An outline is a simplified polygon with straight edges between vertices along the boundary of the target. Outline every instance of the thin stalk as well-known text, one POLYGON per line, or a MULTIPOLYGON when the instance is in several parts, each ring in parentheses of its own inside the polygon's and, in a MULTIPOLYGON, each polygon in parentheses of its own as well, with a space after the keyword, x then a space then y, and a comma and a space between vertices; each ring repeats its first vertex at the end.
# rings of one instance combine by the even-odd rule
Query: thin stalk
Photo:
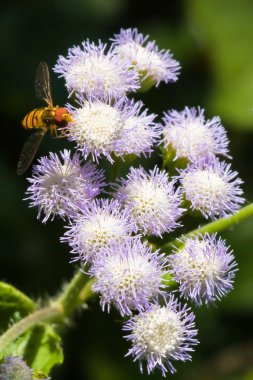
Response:
POLYGON ((58 298, 56 302, 60 304, 64 311, 64 315, 67 316, 71 315, 75 309, 82 305, 86 300, 92 296, 91 286, 94 281, 89 278, 86 274, 79 270, 76 273, 69 284, 65 287, 62 293, 58 298))
MULTIPOLYGON (((189 233, 182 235, 188 237, 194 235, 207 233, 211 234, 213 233, 222 231, 243 220, 253 216, 253 203, 252 203, 242 208, 233 215, 228 217, 224 217, 220 219, 216 220, 198 228, 189 232, 189 233)), ((172 247, 177 247, 181 245, 180 238, 179 238, 165 244, 160 249, 165 252, 169 252, 174 248, 172 247)))
POLYGON ((54 304, 54 305, 47 307, 41 309, 30 314, 9 328, 0 338, 0 353, 2 353, 8 345, 18 338, 18 337, 29 329, 40 323, 47 322, 53 322, 63 317, 63 311, 60 305, 54 304))
POLYGON ((92 279, 88 279, 88 276, 78 270, 68 285, 64 287, 63 291, 57 298, 52 301, 49 306, 40 309, 30 314, 9 328, 0 338, 0 354, 4 352, 8 345, 17 339, 22 334, 31 328, 41 323, 51 323, 53 322, 62 323, 66 322, 67 318, 79 307, 85 303, 92 295, 91 287, 94 280, 92 279))

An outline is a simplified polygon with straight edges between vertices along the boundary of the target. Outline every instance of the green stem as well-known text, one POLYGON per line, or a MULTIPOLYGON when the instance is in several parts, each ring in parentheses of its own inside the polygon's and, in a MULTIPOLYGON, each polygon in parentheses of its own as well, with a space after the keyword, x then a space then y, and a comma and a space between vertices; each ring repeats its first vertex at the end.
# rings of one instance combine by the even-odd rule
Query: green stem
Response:
POLYGON ((49 307, 46 307, 34 312, 21 320, 8 329, 0 338, 0 354, 4 351, 6 347, 22 334, 29 329, 33 327, 39 323, 51 321, 55 321, 63 317, 63 310, 59 305, 55 304, 49 307))
POLYGON ((57 301, 62 307, 64 311, 64 315, 67 316, 71 315, 75 309, 82 305, 84 301, 85 301, 92 296, 91 286, 94 280, 90 280, 88 276, 79 270, 74 276, 70 283, 66 286, 63 292, 60 296, 57 301))
MULTIPOLYGON (((252 216, 253 216, 253 203, 252 203, 242 208, 233 215, 228 217, 224 217, 213 222, 211 222, 192 231, 186 234, 181 236, 188 237, 194 235, 208 233, 210 234, 224 230, 237 223, 252 216)), ((160 249, 165 252, 169 252, 174 248, 172 247, 177 247, 181 245, 180 238, 163 245, 160 249)))
MULTIPOLYGON (((15 324, 6 331, 0 338, 0 353, 2 353, 8 345, 29 329, 40 323, 47 322, 51 322, 64 323, 69 316, 79 307, 93 295, 91 288, 94 281, 79 270, 67 286, 65 286, 62 292, 50 305, 32 313, 15 324)), ((222 218, 213 222, 207 224, 184 235, 187 237, 198 234, 202 234, 206 232, 211 233, 221 231, 237 223, 242 220, 253 216, 253 202, 247 206, 241 208, 238 212, 231 216, 226 218, 222 218)), ((161 250, 165 252, 171 250, 173 246, 178 246, 181 244, 177 239, 161 247, 161 250)))
POLYGON ((41 323, 50 322, 64 323, 73 312, 92 296, 91 287, 94 281, 93 279, 88 279, 88 276, 78 270, 68 285, 63 290, 59 297, 52 301, 49 306, 40 309, 30 314, 9 328, 0 338, 0 353, 3 353, 7 346, 29 329, 41 323))

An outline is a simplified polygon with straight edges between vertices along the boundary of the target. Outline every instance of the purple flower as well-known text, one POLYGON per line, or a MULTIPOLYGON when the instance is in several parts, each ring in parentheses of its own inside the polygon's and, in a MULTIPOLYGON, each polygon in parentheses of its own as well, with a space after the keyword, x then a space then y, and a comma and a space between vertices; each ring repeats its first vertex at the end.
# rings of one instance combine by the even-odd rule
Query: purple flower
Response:
POLYGON ((4 360, 2 364, 0 366, 0 380, 32 380, 32 371, 21 357, 7 356, 4 360))
POLYGON ((67 88, 70 94, 74 92, 83 94, 86 96, 99 96, 108 99, 113 99, 125 96, 127 92, 135 91, 139 88, 138 81, 138 76, 135 71, 129 69, 129 64, 125 61, 119 58, 111 47, 106 53, 106 45, 99 42, 98 46, 88 41, 82 42, 82 46, 75 46, 69 49, 67 57, 60 56, 54 68, 55 72, 65 79, 67 88))
POLYGON ((238 173, 231 170, 231 165, 224 162, 219 162, 217 158, 213 157, 208 157, 208 158, 201 160, 197 163, 189 165, 185 170, 182 170, 179 177, 182 185, 182 189, 185 194, 186 199, 190 202, 190 208, 193 210, 199 210, 205 218, 213 218, 227 216, 233 213, 239 209, 244 200, 242 196, 243 192, 240 186, 243 182, 240 178, 236 178, 238 173))
POLYGON ((113 162, 112 154, 123 157, 127 154, 134 154, 138 155, 152 152, 152 145, 158 140, 160 133, 160 127, 153 122, 155 114, 148 115, 146 110, 141 112, 142 102, 127 101, 123 98, 111 104, 95 98, 88 100, 79 95, 78 102, 79 107, 69 106, 75 122, 69 124, 65 129, 69 137, 70 141, 75 141, 77 148, 86 159, 90 154, 93 160, 97 161, 101 156, 105 156, 110 162, 113 162))
POLYGON ((131 235, 134 227, 129 211, 122 208, 118 201, 106 199, 101 199, 90 202, 82 211, 82 213, 77 215, 66 228, 68 228, 61 240, 63 242, 67 242, 72 249, 70 253, 74 254, 74 260, 81 260, 85 262, 91 262, 99 252, 103 250, 113 243, 123 243, 125 239, 131 235))
POLYGON ((111 304, 117 308, 122 316, 132 314, 132 310, 142 310, 147 306, 150 299, 158 294, 163 293, 162 289, 166 286, 162 282, 163 276, 167 273, 165 270, 167 261, 159 251, 152 252, 152 248, 145 243, 142 243, 138 237, 128 239, 121 243, 112 244, 101 251, 96 257, 90 269, 90 273, 97 279, 93 286, 93 291, 100 293, 100 301, 103 311, 106 307, 109 313, 111 304))
POLYGON ((115 154, 121 157, 128 154, 133 154, 139 156, 142 154, 146 155, 150 155, 153 150, 153 144, 158 143, 161 133, 161 125, 154 122, 156 115, 147 113, 148 111, 147 109, 141 110, 143 108, 143 104, 141 101, 135 102, 132 100, 128 102, 127 106, 129 110, 128 114, 124 121, 121 132, 119 138, 115 142, 115 154))
POLYGON ((173 57, 169 50, 159 50, 155 41, 147 41, 149 36, 145 36, 135 28, 134 29, 128 28, 130 29, 121 29, 119 34, 115 34, 112 40, 115 50, 121 59, 128 60, 130 65, 132 65, 135 69, 140 74, 142 82, 142 87, 146 90, 155 84, 157 87, 162 80, 166 83, 171 82, 175 82, 178 78, 180 67, 179 63, 171 57, 173 57))
POLYGON ((173 252, 168 259, 171 266, 170 274, 180 285, 179 289, 183 297, 191 300, 199 306, 203 303, 208 304, 216 300, 220 300, 222 296, 226 295, 233 287, 232 285, 235 274, 237 264, 234 260, 234 256, 221 238, 217 239, 216 234, 210 235, 207 233, 203 236, 193 236, 182 240, 183 246, 173 252))
POLYGON ((58 155, 51 152, 48 157, 43 157, 38 160, 38 164, 34 165, 32 175, 28 180, 31 185, 28 188, 26 193, 30 202, 30 207, 38 207, 38 219, 44 213, 43 223, 49 219, 53 220, 56 215, 62 218, 69 217, 73 217, 88 201, 92 199, 100 193, 104 185, 104 174, 102 170, 98 170, 94 164, 87 162, 83 167, 79 154, 75 153, 71 159, 71 151, 65 150, 58 155))
POLYGON ((165 147, 173 150, 175 154, 175 159, 181 158, 185 158, 192 163, 211 154, 216 155, 222 155, 228 157, 228 143, 229 143, 226 132, 220 121, 220 117, 214 117, 210 120, 205 120, 204 115, 204 109, 199 108, 190 108, 186 107, 183 111, 179 112, 174 110, 164 114, 164 131, 163 129, 165 147))
POLYGON ((174 181, 169 181, 167 173, 165 171, 161 171, 156 167, 147 173, 142 167, 136 169, 131 167, 130 172, 127 177, 127 179, 121 179, 120 184, 116 188, 115 198, 119 200, 121 203, 129 208, 138 229, 141 233, 151 235, 161 236, 163 233, 172 231, 180 225, 177 221, 182 214, 183 210, 180 206, 181 202, 181 196, 178 190, 175 190, 174 185, 175 185, 174 181))
POLYGON ((194 315, 185 304, 182 308, 180 303, 172 297, 171 295, 163 307, 157 303, 151 304, 146 310, 131 318, 124 324, 123 331, 129 331, 129 335, 124 337, 132 342, 132 346, 126 355, 132 355, 135 361, 138 359, 141 373, 143 373, 143 366, 142 361, 147 360, 147 371, 149 375, 157 366, 165 377, 168 370, 172 373, 177 372, 171 361, 184 361, 191 360, 191 356, 189 352, 193 351, 192 347, 199 342, 195 339, 197 332, 195 328, 194 315))

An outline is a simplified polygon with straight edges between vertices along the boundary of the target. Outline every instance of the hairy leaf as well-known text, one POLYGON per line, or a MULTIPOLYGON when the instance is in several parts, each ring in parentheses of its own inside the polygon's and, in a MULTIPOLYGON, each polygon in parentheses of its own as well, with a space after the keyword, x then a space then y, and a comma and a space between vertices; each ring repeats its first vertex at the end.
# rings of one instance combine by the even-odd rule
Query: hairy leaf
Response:
POLYGON ((25 361, 29 366, 31 368, 38 373, 42 372, 43 374, 48 375, 53 367, 57 364, 61 364, 63 361, 63 354, 61 346, 61 339, 52 326, 45 324, 41 324, 28 331, 21 336, 14 342, 8 346, 4 353, 4 356, 10 355, 15 356, 22 356, 25 361))
POLYGON ((4 282, 0 282, 0 333, 6 330, 10 324, 10 323, 15 322, 22 318, 33 311, 34 311, 35 307, 35 303, 23 293, 11 285, 4 282))

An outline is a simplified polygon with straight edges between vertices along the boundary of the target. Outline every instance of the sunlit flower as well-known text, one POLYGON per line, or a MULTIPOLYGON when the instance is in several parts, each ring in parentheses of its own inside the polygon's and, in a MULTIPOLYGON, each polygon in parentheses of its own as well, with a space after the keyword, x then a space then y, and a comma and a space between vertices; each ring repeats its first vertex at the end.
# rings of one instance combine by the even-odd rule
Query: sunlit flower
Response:
POLYGON ((181 196, 178 190, 175 190, 175 185, 174 181, 169 181, 167 173, 165 171, 161 171, 156 167, 147 173, 142 167, 136 168, 131 167, 130 172, 127 177, 127 179, 120 179, 120 185, 116 186, 117 190, 114 196, 124 205, 125 205, 129 208, 137 227, 140 232, 144 234, 161 236, 163 233, 172 231, 180 225, 177 221, 182 214, 183 210, 180 206, 181 202, 181 196))
POLYGON ((168 370, 172 373, 177 372, 171 361, 184 361, 191 360, 190 352, 194 350, 191 348, 199 342, 195 339, 197 332, 194 321, 195 316, 186 305, 182 306, 171 296, 163 307, 158 304, 151 304, 148 309, 135 316, 130 318, 131 319, 124 324, 123 331, 129 331, 129 335, 124 337, 132 342, 132 346, 127 355, 132 355, 135 360, 139 360, 140 370, 143 374, 143 361, 147 361, 147 371, 149 375, 156 367, 162 371, 162 375, 165 376, 168 370))
POLYGON ((125 239, 131 235, 134 227, 131 217, 127 209, 122 210, 121 205, 116 200, 102 199, 91 201, 83 210, 82 214, 78 214, 77 217, 70 221, 70 225, 66 226, 67 230, 61 240, 68 243, 72 249, 71 252, 74 256, 74 260, 81 260, 85 262, 91 262, 100 251, 103 250, 113 243, 123 243, 125 239))
POLYGON ((142 243, 139 238, 133 238, 119 244, 113 244, 104 249, 101 253, 97 255, 91 267, 90 273, 97 279, 93 286, 93 291, 100 293, 100 301, 103 311, 106 307, 109 313, 111 304, 118 309, 122 316, 132 314, 132 310, 142 310, 147 306, 150 299, 160 293, 165 286, 162 282, 163 275, 166 273, 165 269, 167 261, 159 251, 152 252, 152 249, 146 243, 142 243))
POLYGON ((185 238, 182 242, 183 246, 174 251, 168 258, 171 266, 170 272, 173 277, 180 285, 179 289, 182 296, 193 301, 200 307, 203 303, 207 304, 216 300, 220 300, 221 297, 225 295, 233 288, 232 284, 236 269, 235 270, 236 263, 234 260, 234 256, 221 238, 217 239, 216 234, 210 235, 206 233, 204 236, 193 236, 189 238, 185 238))
POLYGON ((241 196, 243 192, 240 186, 243 182, 240 178, 236 178, 238 173, 231 170, 231 165, 224 162, 220 162, 213 156, 194 164, 188 166, 185 170, 181 171, 180 178, 182 188, 186 198, 190 203, 191 209, 200 211, 205 218, 215 218, 221 216, 226 216, 232 214, 239 209, 244 200, 241 196))
POLYGON ((146 110, 141 111, 143 106, 142 102, 129 101, 122 99, 112 104, 103 102, 99 99, 93 99, 88 101, 80 95, 78 102, 78 107, 69 107, 74 119, 73 123, 68 125, 64 130, 68 135, 70 140, 75 142, 78 149, 86 159, 89 154, 96 161, 104 155, 110 162, 113 162, 112 155, 123 157, 127 154, 134 154, 138 155, 152 152, 152 145, 158 140, 160 133, 160 127, 153 122, 155 115, 153 114, 148 115, 146 110))
POLYGON ((164 121, 164 129, 163 131, 165 148, 173 149, 175 155, 175 159, 181 158, 185 158, 192 163, 211 154, 216 155, 223 155, 228 157, 228 141, 226 132, 220 121, 220 117, 214 117, 210 120, 205 120, 204 114, 204 110, 200 108, 190 108, 186 107, 183 111, 179 112, 174 110, 164 114, 163 123, 164 121))
POLYGON ((73 217, 88 201, 92 199, 100 193, 104 185, 104 174, 102 170, 98 170, 94 164, 88 162, 82 166, 82 161, 76 152, 71 159, 71 151, 65 150, 58 155, 51 152, 48 157, 43 157, 38 160, 38 164, 33 166, 32 178, 27 178, 30 184, 26 193, 30 202, 30 207, 38 207, 38 219, 44 213, 43 223, 49 219, 53 220, 55 216, 59 216, 63 218, 68 217, 73 217))
POLYGON ((119 58, 111 47, 106 53, 106 45, 100 42, 96 45, 88 41, 84 41, 81 46, 75 46, 69 49, 67 57, 60 56, 54 68, 55 72, 65 79, 67 88, 71 95, 73 92, 85 94, 87 96, 99 96, 108 99, 119 98, 126 95, 127 92, 135 91, 139 87, 138 82, 138 74, 133 70, 129 70, 129 64, 125 61, 119 58))
POLYGON ((129 113, 124 121, 121 133, 119 139, 115 143, 115 151, 116 155, 123 156, 129 154, 133 154, 138 156, 142 154, 149 155, 153 150, 153 144, 158 143, 161 133, 161 125, 154 122, 156 115, 147 113, 147 109, 142 110, 144 104, 140 101, 134 103, 133 101, 129 101, 128 105, 129 109, 129 113))
POLYGON ((116 34, 112 40, 115 50, 121 59, 127 59, 132 66, 137 70, 141 77, 142 82, 145 82, 145 86, 142 85, 146 90, 153 85, 158 85, 162 80, 166 83, 171 82, 175 82, 177 79, 179 74, 180 66, 178 62, 171 57, 173 57, 169 50, 159 50, 155 41, 148 41, 149 36, 145 36, 135 28, 134 29, 128 28, 130 29, 121 29, 119 34, 116 34))

